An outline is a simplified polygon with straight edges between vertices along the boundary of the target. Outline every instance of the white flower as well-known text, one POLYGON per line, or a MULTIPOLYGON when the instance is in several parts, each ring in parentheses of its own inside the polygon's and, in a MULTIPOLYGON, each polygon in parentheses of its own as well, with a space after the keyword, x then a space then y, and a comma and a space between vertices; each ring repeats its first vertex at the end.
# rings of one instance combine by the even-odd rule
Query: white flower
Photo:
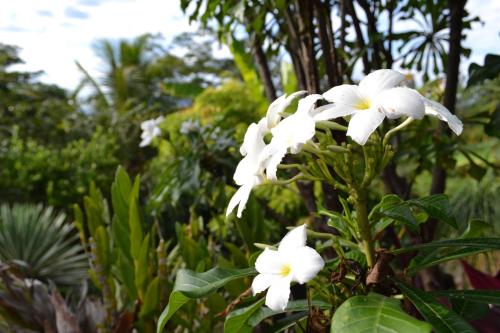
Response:
POLYGON ((420 95, 416 90, 404 87, 396 87, 406 79, 404 75, 396 71, 385 69, 376 71, 363 78, 359 85, 341 85, 333 88, 323 94, 324 98, 334 104, 317 109, 321 109, 315 112, 314 119, 318 121, 351 115, 347 133, 357 143, 364 145, 369 137, 383 121, 385 117, 393 119, 404 116, 414 119, 419 119, 426 115, 431 115, 447 122, 455 133, 460 134, 462 125, 459 119, 453 115, 443 106, 438 103, 429 100, 420 95))
POLYGON ((313 107, 317 100, 322 99, 322 95, 313 94, 304 98, 299 101, 297 111, 277 124, 271 131, 273 136, 270 143, 265 148, 262 153, 260 158, 266 166, 266 173, 269 180, 276 180, 276 175, 277 167, 290 148, 291 154, 295 154, 301 151, 303 145, 315 135, 315 122, 312 116, 313 107))
POLYGON ((157 117, 159 118, 147 120, 141 123, 141 127, 142 131, 141 136, 142 141, 140 142, 139 147, 144 147, 150 144, 154 138, 160 135, 161 135, 161 131, 159 127, 159 124, 164 120, 163 116, 157 117))
POLYGON ((269 107, 266 115, 267 123, 267 127, 269 130, 276 126, 279 122, 281 120, 281 116, 284 111, 291 103, 295 98, 304 94, 308 92, 304 91, 298 91, 289 95, 288 97, 284 94, 271 103, 269 107))
POLYGON ((264 141, 264 135, 268 133, 267 126, 267 121, 265 117, 258 123, 252 123, 247 130, 243 143, 239 150, 244 157, 239 163, 234 174, 233 178, 240 187, 233 196, 230 201, 226 212, 226 216, 228 216, 238 204, 239 205, 237 215, 240 218, 248 200, 252 188, 261 184, 264 180, 263 170, 264 168, 259 157, 262 151, 266 145, 264 141))
POLYGON ((188 133, 197 131, 200 129, 200 125, 199 121, 195 120, 190 118, 182 123, 181 125, 180 132, 182 134, 188 134, 188 133))
POLYGON ((266 305, 273 310, 278 311, 284 311, 287 305, 289 299, 291 282, 305 283, 313 279, 324 266, 324 262, 322 258, 313 248, 306 246, 306 226, 302 225, 289 232, 282 240, 279 245, 278 250, 273 250, 266 248, 258 257, 255 264, 256 269, 259 273, 254 279, 252 285, 252 290, 254 295, 269 288, 266 297, 266 305))

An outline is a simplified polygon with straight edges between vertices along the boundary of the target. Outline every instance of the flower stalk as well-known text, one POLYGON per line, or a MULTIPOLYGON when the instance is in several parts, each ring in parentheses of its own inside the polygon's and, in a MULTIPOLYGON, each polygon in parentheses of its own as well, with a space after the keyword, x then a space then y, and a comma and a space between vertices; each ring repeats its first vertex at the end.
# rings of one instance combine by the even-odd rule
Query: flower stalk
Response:
POLYGON ((363 189, 359 189, 354 197, 356 210, 358 227, 361 238, 362 247, 367 261, 367 264, 369 268, 373 267, 375 260, 375 255, 374 246, 369 223, 368 216, 367 206, 366 191, 363 189))

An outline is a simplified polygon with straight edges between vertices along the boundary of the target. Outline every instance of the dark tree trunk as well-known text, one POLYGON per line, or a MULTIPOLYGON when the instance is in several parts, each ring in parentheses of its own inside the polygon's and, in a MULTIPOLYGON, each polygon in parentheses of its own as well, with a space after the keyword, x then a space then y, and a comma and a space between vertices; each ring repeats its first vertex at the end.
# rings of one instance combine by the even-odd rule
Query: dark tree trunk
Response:
POLYGON ((322 3, 321 0, 314 0, 314 11, 317 22, 319 38, 323 55, 323 59, 325 63, 326 73, 328 81, 329 87, 333 87, 338 81, 338 73, 335 61, 336 60, 335 51, 333 45, 333 37, 331 34, 331 28, 329 34, 328 28, 328 24, 326 18, 330 14, 328 6, 322 3))
POLYGON ((382 67, 381 55, 385 53, 384 47, 382 42, 379 38, 378 31, 376 25, 377 20, 376 19, 375 14, 371 9, 369 3, 365 0, 358 0, 359 5, 362 7, 367 19, 368 40, 372 46, 373 50, 372 57, 372 61, 377 69, 383 68, 382 67))
POLYGON ((366 47, 360 23, 352 1, 344 1, 344 4, 352 19, 356 35, 356 40, 358 47, 362 53, 363 70, 365 74, 370 73, 371 67, 367 52, 366 47))
MULTIPOLYGON (((444 105, 450 112, 455 113, 456 96, 458 87, 459 68, 461 53, 462 26, 465 9, 466 0, 448 0, 450 12, 450 38, 448 59, 446 69, 446 82, 444 96, 444 105)), ((439 156, 436 157, 436 164, 433 173, 430 194, 437 194, 445 192, 447 172, 440 163, 439 156)), ((430 241, 434 238, 437 222, 433 220, 428 222, 423 226, 422 235, 424 242, 430 241)), ((442 134, 449 135, 449 129, 441 122, 439 130, 442 134)))
POLYGON ((263 83, 267 99, 273 101, 277 98, 276 94, 276 90, 274 86, 268 64, 267 58, 262 48, 262 44, 260 40, 255 33, 252 38, 252 51, 256 64, 259 74, 263 83))
MULTIPOLYGON (((455 110, 456 96, 458 85, 459 66, 461 53, 461 39, 463 18, 465 9, 466 0, 448 0, 450 11, 450 38, 448 62, 446 69, 446 80, 444 100, 444 104, 453 114, 455 110)), ((423 270, 419 275, 426 290, 438 290, 449 289, 453 284, 453 280, 449 275, 442 272, 438 266, 423 270)), ((437 157, 432 179, 430 194, 436 194, 443 193, 445 189, 446 179, 446 171, 440 163, 439 157, 437 157)), ((423 242, 429 242, 433 240, 436 230, 438 221, 432 219, 422 226, 421 234, 423 242)), ((441 122, 439 130, 443 135, 448 135, 450 130, 441 122)))
POLYGON ((292 13, 291 9, 287 6, 284 12, 284 16, 286 24, 286 28, 289 37, 288 50, 291 57, 300 90, 307 90, 307 83, 306 76, 301 58, 301 50, 300 46, 299 33, 295 24, 295 20, 292 13))
POLYGON ((296 7, 299 37, 300 42, 301 60, 302 61, 305 74, 305 78, 307 83, 307 89, 309 93, 319 93, 319 82, 315 56, 314 43, 313 11, 312 1, 307 0, 297 0, 297 5, 296 7))

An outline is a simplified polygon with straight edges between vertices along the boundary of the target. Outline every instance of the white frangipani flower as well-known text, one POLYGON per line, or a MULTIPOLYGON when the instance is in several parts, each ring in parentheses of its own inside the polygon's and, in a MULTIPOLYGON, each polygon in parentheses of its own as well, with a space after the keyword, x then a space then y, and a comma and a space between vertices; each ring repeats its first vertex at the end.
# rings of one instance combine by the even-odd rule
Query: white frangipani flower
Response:
POLYGON ((311 114, 315 103, 320 99, 322 99, 322 95, 313 94, 304 98, 299 101, 297 110, 295 113, 284 119, 271 130, 273 136, 270 143, 264 149, 261 155, 261 161, 265 162, 266 166, 266 174, 269 180, 277 180, 276 175, 277 167, 290 148, 291 154, 295 154, 301 151, 303 145, 315 135, 315 122, 311 114))
POLYGON ((141 123, 141 127, 142 131, 141 136, 142 141, 140 142, 139 147, 144 147, 150 144, 154 138, 160 135, 161 135, 161 131, 159 127, 159 124, 164 120, 163 116, 157 117, 159 118, 147 120, 141 123))
POLYGON ((324 98, 334 104, 318 108, 314 116, 315 121, 326 120, 351 115, 347 133, 357 143, 364 145, 370 136, 386 117, 394 119, 404 116, 414 119, 419 119, 426 115, 431 115, 447 122, 455 133, 460 134, 461 123, 459 119, 453 115, 443 106, 438 103, 429 100, 420 95, 416 90, 404 87, 398 87, 405 79, 405 75, 393 70, 386 69, 375 71, 366 76, 358 85, 341 85, 333 88, 323 94, 324 98))
POLYGON ((263 169, 264 171, 260 158, 260 154, 265 147, 264 136, 268 131, 265 117, 257 123, 252 123, 247 130, 243 143, 239 150, 244 157, 239 163, 234 174, 233 178, 240 187, 233 196, 230 201, 226 212, 226 216, 228 216, 238 204, 239 205, 237 215, 240 218, 248 200, 252 188, 261 184, 264 180, 263 169))
POLYGON ((280 124, 281 117, 283 112, 297 96, 303 95, 306 91, 298 91, 287 96, 284 94, 272 103, 269 107, 266 116, 259 121, 259 123, 254 123, 249 126, 245 135, 243 143, 240 148, 240 152, 244 157, 240 162, 237 167, 233 178, 240 187, 230 200, 226 213, 227 217, 238 205, 237 217, 240 218, 250 195, 252 188, 263 183, 265 179, 264 171, 268 162, 262 159, 262 151, 267 147, 263 137, 280 124))
POLYGON ((307 93, 306 91, 297 91, 287 96, 284 94, 271 103, 269 107, 266 115, 267 123, 267 127, 269 130, 276 126, 280 122, 282 114, 295 98, 307 93))
POLYGON ((306 225, 302 225, 292 230, 282 239, 277 250, 266 248, 258 257, 255 264, 256 269, 259 273, 254 279, 252 283, 252 290, 254 295, 268 289, 265 304, 274 311, 284 311, 288 303, 290 292, 290 285, 292 282, 305 283, 313 279, 324 266, 324 262, 322 258, 313 248, 306 246, 306 225))

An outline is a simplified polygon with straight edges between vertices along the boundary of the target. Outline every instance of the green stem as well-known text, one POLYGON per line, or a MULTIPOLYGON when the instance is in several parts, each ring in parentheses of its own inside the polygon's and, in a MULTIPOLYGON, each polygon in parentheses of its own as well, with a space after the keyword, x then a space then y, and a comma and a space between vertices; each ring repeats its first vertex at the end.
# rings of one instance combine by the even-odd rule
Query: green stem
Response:
POLYGON ((396 127, 388 131, 384 137, 383 141, 383 145, 384 147, 388 144, 391 137, 398 131, 399 131, 410 124, 413 120, 413 118, 407 118, 406 120, 396 127))
POLYGON ((330 129, 343 131, 347 131, 348 128, 344 126, 334 122, 330 121, 320 121, 316 123, 316 127, 324 129, 330 129))
POLYGON ((369 223, 368 217, 367 204, 366 193, 363 189, 356 192, 355 200, 356 212, 357 220, 359 231, 361 237, 362 245, 367 261, 368 267, 372 268, 375 262, 374 246, 369 223))

